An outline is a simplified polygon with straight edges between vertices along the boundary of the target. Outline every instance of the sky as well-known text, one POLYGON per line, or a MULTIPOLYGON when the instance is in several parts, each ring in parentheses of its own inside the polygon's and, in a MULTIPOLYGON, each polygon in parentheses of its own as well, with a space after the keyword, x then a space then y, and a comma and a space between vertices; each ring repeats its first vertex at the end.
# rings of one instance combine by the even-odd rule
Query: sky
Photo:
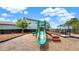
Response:
POLYGON ((25 3, 26 5, 25 1, 26 3, 26 0, 6 0, 7 1, 3 0, 0 0, 0 21, 10 21, 14 22, 18 19, 24 17, 32 18, 38 20, 43 20, 41 21, 45 20, 49 22, 52 28, 56 28, 58 25, 63 24, 67 21, 71 20, 70 19, 75 17, 79 19, 79 7, 26 7, 25 3), (15 3, 15 1, 19 2, 17 3, 15 3))
POLYGON ((30 7, 20 8, 16 8, 4 7, 0 7, 0 21, 10 21, 14 22, 18 19, 24 17, 32 18, 38 20, 45 20, 49 22, 52 28, 55 28, 59 25, 64 23, 72 18, 76 17, 77 18, 79 19, 79 13, 78 15, 79 11, 79 8, 77 7, 30 7))

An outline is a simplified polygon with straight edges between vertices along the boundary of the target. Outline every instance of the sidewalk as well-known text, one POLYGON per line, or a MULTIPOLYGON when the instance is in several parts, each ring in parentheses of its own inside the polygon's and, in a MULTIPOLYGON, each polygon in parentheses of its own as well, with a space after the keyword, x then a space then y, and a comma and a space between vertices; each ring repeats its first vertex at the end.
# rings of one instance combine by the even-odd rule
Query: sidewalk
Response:
POLYGON ((79 35, 77 34, 75 34, 71 33, 70 37, 69 35, 61 34, 61 37, 67 37, 78 38, 79 40, 79 35))
POLYGON ((71 37, 78 38, 79 40, 79 35, 77 34, 75 34, 71 33, 71 37))

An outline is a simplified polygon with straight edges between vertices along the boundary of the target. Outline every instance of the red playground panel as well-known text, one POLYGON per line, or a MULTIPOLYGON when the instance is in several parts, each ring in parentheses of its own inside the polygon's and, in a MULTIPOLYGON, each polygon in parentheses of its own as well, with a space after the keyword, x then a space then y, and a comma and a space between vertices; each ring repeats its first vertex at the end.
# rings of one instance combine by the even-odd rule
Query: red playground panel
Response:
POLYGON ((44 31, 44 28, 42 27, 40 27, 40 31, 44 31))

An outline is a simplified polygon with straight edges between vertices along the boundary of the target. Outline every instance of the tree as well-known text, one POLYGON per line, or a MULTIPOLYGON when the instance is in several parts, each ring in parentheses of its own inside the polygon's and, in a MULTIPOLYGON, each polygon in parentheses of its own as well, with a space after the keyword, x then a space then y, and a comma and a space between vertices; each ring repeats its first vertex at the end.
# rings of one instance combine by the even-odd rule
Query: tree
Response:
POLYGON ((63 25, 68 26, 68 31, 70 28, 71 26, 72 28, 75 32, 75 28, 79 26, 79 20, 76 18, 71 18, 71 20, 66 22, 66 23, 63 25))
POLYGON ((73 29, 73 32, 76 33, 77 29, 79 26, 79 20, 76 18, 72 18, 71 21, 71 25, 73 29))
POLYGON ((68 21, 64 24, 65 28, 67 25, 68 29, 67 27, 67 31, 69 35, 70 37, 71 35, 71 28, 70 30, 71 25, 71 21, 72 20, 68 21))
POLYGON ((62 25, 58 25, 59 32, 62 33, 63 31, 64 24, 60 24, 62 25))
MULTIPOLYGON (((74 33, 76 28, 77 29, 79 29, 79 20, 76 18, 72 18, 68 21, 67 21, 62 25, 57 26, 60 27, 60 30, 62 26, 65 27, 69 28, 68 29, 67 31, 69 34, 70 37, 71 33, 70 35, 71 31, 71 27, 73 31, 74 29, 74 33)), ((79 30, 76 30, 78 31, 79 31, 79 30)))
POLYGON ((24 16, 22 19, 18 19, 16 22, 16 26, 17 26, 22 28, 22 32, 23 34, 24 30, 28 25, 28 24, 32 23, 28 21, 27 20, 24 16))

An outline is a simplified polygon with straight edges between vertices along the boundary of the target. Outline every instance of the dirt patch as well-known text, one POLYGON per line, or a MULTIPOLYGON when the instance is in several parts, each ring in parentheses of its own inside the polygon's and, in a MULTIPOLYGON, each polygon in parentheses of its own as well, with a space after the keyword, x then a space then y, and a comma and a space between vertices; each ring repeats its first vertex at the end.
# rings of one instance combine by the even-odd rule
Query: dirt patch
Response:
POLYGON ((17 33, 15 34, 0 34, 0 43, 11 39, 18 37, 25 34, 21 33, 17 33))

